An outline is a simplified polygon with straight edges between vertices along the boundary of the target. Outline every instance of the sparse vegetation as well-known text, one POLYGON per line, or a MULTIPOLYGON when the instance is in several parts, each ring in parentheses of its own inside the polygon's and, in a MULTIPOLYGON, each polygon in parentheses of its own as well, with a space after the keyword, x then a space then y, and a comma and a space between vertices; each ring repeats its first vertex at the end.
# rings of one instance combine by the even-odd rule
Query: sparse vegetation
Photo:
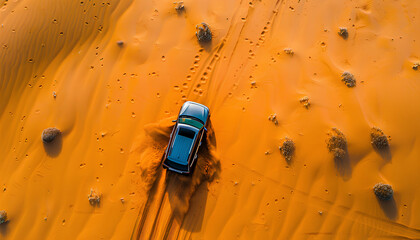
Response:
POLYGON ((356 81, 353 75, 349 72, 343 72, 341 76, 342 77, 342 81, 346 84, 347 87, 352 88, 350 87, 355 87, 356 85, 356 81))
POLYGON ((122 47, 124 44, 124 42, 120 40, 121 41, 118 41, 116 42, 119 47, 122 47))
POLYGON ((285 48, 284 51, 286 54, 293 56, 294 55, 294 51, 290 48, 285 48))
POLYGON ((303 105, 307 110, 310 106, 309 97, 306 96, 304 97, 299 100, 302 105, 303 103, 303 105))
POLYGON ((332 151, 333 153, 333 154, 334 161, 339 161, 345 158, 346 154, 346 151, 342 149, 338 148, 336 148, 332 151))
POLYGON ((282 144, 279 148, 280 151, 283 156, 287 162, 291 162, 293 156, 295 151, 295 145, 293 141, 294 140, 288 139, 290 138, 285 138, 282 144))
POLYGON ((54 127, 49 128, 45 129, 44 129, 42 133, 42 140, 44 143, 48 143, 52 142, 55 138, 61 134, 61 131, 58 129, 54 127))
POLYGON ((414 63, 413 67, 412 65, 413 70, 418 70, 418 68, 420 65, 419 63, 414 63))
POLYGON ((256 81, 252 81, 251 84, 251 88, 256 88, 257 86, 256 85, 256 81))
POLYGON ((329 133, 330 137, 327 143, 328 150, 331 152, 335 150, 334 149, 338 148, 343 150, 347 148, 347 143, 346 139, 344 135, 341 131, 336 128, 332 128, 331 132, 329 133))
POLYGON ((392 198, 393 196, 393 190, 391 186, 391 185, 380 183, 379 183, 375 185, 373 189, 375 194, 378 199, 383 200, 388 200, 392 198))
POLYGON ((0 224, 6 223, 8 221, 7 216, 7 212, 3 210, 1 210, 0 213, 0 224))
POLYGON ((208 42, 212 40, 212 35, 211 31, 209 27, 206 23, 202 23, 196 26, 196 35, 199 42, 208 42))
POLYGON ((388 138, 387 137, 383 132, 381 129, 374 127, 371 130, 370 134, 371 140, 371 144, 378 150, 385 150, 385 149, 389 148, 388 138))
POLYGON ((343 27, 340 27, 339 30, 338 34, 344 39, 347 39, 348 37, 348 33, 347 28, 343 27))
POLYGON ((101 194, 97 194, 92 188, 90 191, 90 195, 89 193, 88 198, 90 205, 95 206, 99 206, 101 198, 101 194))
POLYGON ((176 5, 175 9, 179 15, 181 13, 185 10, 185 7, 183 1, 179 1, 181 2, 177 2, 176 5))
POLYGON ((278 121, 275 113, 273 114, 271 114, 268 119, 268 120, 272 121, 275 125, 278 125, 278 121))
POLYGON ((327 146, 328 150, 332 153, 335 161, 339 161, 344 159, 347 153, 347 141, 344 135, 341 131, 336 128, 332 128, 332 129, 329 134, 329 138, 327 142, 327 146))

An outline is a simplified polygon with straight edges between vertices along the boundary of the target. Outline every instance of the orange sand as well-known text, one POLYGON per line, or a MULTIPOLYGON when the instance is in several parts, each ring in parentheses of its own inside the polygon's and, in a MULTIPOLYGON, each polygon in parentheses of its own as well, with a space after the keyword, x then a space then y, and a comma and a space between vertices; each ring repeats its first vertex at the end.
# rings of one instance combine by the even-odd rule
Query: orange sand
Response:
POLYGON ((173 1, 19 0, 2 1, 0 12, 0 139, 0 210, 6 210, 10 221, 0 226, 0 239, 237 239, 420 239, 420 140, 420 101, 420 70, 411 69, 420 60, 420 6, 417 0, 395 1, 390 0, 322 1, 305 0, 283 1, 256 0, 248 1, 185 1, 185 12, 177 13, 173 1), (203 103, 211 109, 212 132, 201 150, 196 171, 190 179, 171 174, 161 168, 160 161, 172 123, 182 104, 186 99, 203 103), (326 146, 327 134, 335 126, 347 138, 348 158, 341 167, 336 165, 326 146), (380 154, 371 146, 369 130, 377 126, 390 136, 390 148, 388 154, 380 154), (392 184, 395 193, 391 202, 378 202, 371 188, 378 182, 392 184), (213 42, 200 46, 195 35, 195 26, 202 22, 209 24, 213 33, 213 42), (290 165, 285 161, 278 148, 285 137, 294 140, 296 150, 290 165), (63 133, 52 145, 43 145, 40 134, 46 127, 58 127, 63 133), (344 70, 353 73, 357 86, 349 89, 340 79, 344 70), (88 199, 91 189, 102 196, 99 205, 91 206, 88 199), (347 27, 349 35, 346 40, 338 35, 339 27, 347 27), (306 96, 310 99, 308 110, 299 100, 306 96), (267 119, 275 112, 278 125, 267 119), (284 48, 290 48, 294 54, 286 54, 284 48))

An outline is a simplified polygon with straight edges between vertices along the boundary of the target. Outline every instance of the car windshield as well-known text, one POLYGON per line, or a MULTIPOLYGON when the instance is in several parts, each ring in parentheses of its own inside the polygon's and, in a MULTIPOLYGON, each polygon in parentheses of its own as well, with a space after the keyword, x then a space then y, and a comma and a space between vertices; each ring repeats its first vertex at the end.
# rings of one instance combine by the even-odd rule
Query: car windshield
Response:
POLYGON ((197 128, 200 129, 203 127, 203 124, 200 122, 192 118, 188 117, 181 117, 179 120, 180 123, 183 123, 197 128))

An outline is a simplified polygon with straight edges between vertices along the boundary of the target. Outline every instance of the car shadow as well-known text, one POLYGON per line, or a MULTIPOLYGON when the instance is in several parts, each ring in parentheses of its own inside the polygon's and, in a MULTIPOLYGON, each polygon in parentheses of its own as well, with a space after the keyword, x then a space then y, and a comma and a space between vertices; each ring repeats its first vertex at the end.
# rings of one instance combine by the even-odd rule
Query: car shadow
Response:
POLYGON ((201 146, 198 152, 198 156, 195 168, 193 172, 190 176, 181 175, 170 171, 166 171, 166 190, 174 218, 182 228, 190 232, 196 232, 201 230, 208 193, 208 186, 219 176, 221 169, 221 163, 215 152, 216 146, 216 137, 210 121, 209 123, 208 131, 205 136, 201 146))

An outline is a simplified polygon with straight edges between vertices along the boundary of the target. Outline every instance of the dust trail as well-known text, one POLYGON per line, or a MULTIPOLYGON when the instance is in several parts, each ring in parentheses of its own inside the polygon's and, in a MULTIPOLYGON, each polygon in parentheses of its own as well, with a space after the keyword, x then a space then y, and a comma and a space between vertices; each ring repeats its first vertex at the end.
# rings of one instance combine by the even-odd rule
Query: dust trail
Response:
POLYGON ((221 167, 220 161, 215 152, 216 146, 216 141, 214 132, 210 121, 207 135, 199 150, 197 162, 192 176, 184 176, 168 171, 166 173, 167 192, 174 216, 181 220, 182 220, 189 208, 190 199, 201 184, 211 183, 219 174, 221 167))
POLYGON ((192 176, 184 176, 168 171, 162 173, 161 161, 173 124, 168 119, 155 124, 151 124, 145 127, 147 136, 142 145, 141 152, 141 184, 138 184, 143 187, 144 193, 148 194, 147 202, 141 209, 132 235, 132 239, 145 239, 174 237, 179 233, 183 220, 189 209, 191 198, 199 187, 205 184, 211 183, 218 175, 221 169, 219 158, 215 155, 216 141, 214 132, 210 121, 207 133, 199 150, 197 162, 192 176))
POLYGON ((139 237, 149 211, 150 205, 153 200, 162 170, 161 167, 161 159, 166 146, 169 140, 170 133, 173 127, 172 118, 168 118, 160 121, 161 122, 149 124, 144 127, 146 134, 137 145, 133 146, 130 152, 130 161, 136 162, 140 169, 140 176, 135 180, 134 184, 139 188, 138 190, 142 196, 147 196, 147 200, 143 203, 140 203, 140 210, 136 222, 135 227, 132 233, 131 239, 138 239, 139 237))
POLYGON ((145 126, 146 137, 142 142, 140 146, 140 151, 141 155, 139 164, 140 164, 141 179, 143 183, 142 185, 146 193, 150 191, 157 178, 157 177, 160 172, 161 159, 163 155, 166 146, 169 140, 169 135, 173 128, 173 124, 170 119, 164 119, 158 123, 150 124, 145 126))

